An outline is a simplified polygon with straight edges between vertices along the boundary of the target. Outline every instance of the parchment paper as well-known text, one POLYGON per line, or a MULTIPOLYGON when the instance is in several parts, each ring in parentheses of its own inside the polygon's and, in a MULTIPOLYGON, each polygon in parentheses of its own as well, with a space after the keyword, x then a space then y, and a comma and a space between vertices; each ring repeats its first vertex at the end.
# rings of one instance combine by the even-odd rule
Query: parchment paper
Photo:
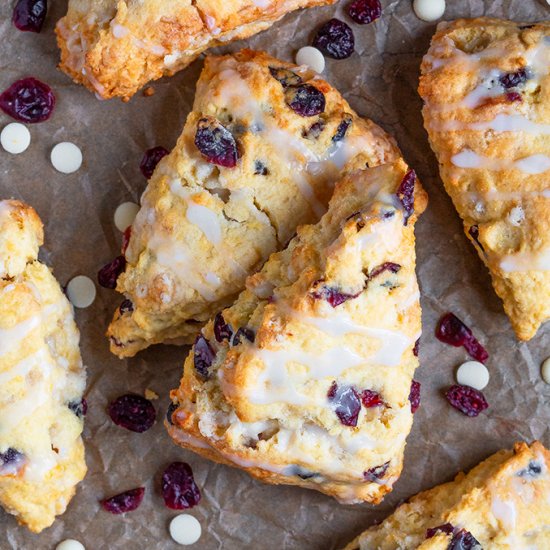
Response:
MULTIPOLYGON (((491 286, 488 273, 463 234, 460 221, 442 187, 421 121, 421 102, 416 92, 420 62, 436 24, 422 22, 414 16, 410 0, 383 1, 384 18, 369 26, 352 25, 356 39, 356 53, 346 61, 327 60, 326 79, 337 86, 358 113, 370 117, 396 137, 409 163, 417 170, 429 194, 431 204, 417 226, 418 275, 422 291, 423 327, 418 378, 422 383, 422 404, 408 441, 404 471, 392 494, 379 506, 344 506, 314 491, 264 485, 236 469, 215 465, 173 445, 162 425, 170 389, 177 386, 186 349, 158 346, 122 362, 110 354, 103 334, 120 297, 112 291, 100 288, 94 306, 76 312, 84 360, 88 367, 88 414, 84 433, 89 471, 65 514, 38 537, 18 526, 13 518, 0 511, 0 549, 49 550, 66 537, 77 538, 89 549, 176 549, 168 534, 168 522, 177 513, 164 507, 159 487, 160 473, 171 460, 189 461, 204 498, 191 512, 202 524, 204 534, 195 547, 203 549, 339 549, 365 528, 389 514, 396 504, 414 493, 452 478, 459 469, 469 468, 487 456, 517 440, 538 438, 550 446, 550 388, 539 379, 540 362, 550 354, 550 323, 529 344, 519 344, 491 286), (467 418, 449 407, 441 392, 453 382, 453 370, 468 357, 464 351, 439 343, 433 335, 436 319, 449 309, 468 323, 489 351, 490 384, 485 392, 491 408, 476 419, 467 418), (147 387, 159 393, 157 424, 145 434, 132 433, 114 425, 104 412, 109 401, 127 391, 143 393, 147 387), (140 485, 147 487, 143 506, 122 518, 102 511, 97 500, 140 485)), ((118 100, 102 102, 56 69, 58 54, 53 32, 55 22, 66 12, 66 0, 51 1, 45 27, 40 35, 18 32, 10 22, 14 0, 0 5, 0 90, 22 77, 33 75, 54 87, 58 102, 52 119, 30 127, 32 142, 28 151, 16 157, 0 150, 0 198, 20 198, 36 208, 45 224, 46 242, 41 254, 62 284, 79 273, 94 278, 98 268, 118 254, 121 236, 113 223, 113 211, 123 200, 138 200, 147 183, 138 169, 143 150, 158 145, 173 147, 191 105, 202 59, 172 78, 155 83, 155 95, 147 98, 138 93, 127 105, 118 100), (53 145, 64 140, 76 142, 83 150, 84 164, 78 173, 64 176, 52 169, 48 156, 53 145)), ((347 2, 342 0, 338 5, 292 14, 264 33, 218 51, 234 50, 247 45, 290 61, 298 48, 309 43, 317 26, 336 14, 349 22, 343 11, 347 2)), ((550 16, 550 8, 543 0, 447 0, 446 19, 487 15, 532 22, 550 16)), ((0 127, 12 120, 0 112, 0 127)))

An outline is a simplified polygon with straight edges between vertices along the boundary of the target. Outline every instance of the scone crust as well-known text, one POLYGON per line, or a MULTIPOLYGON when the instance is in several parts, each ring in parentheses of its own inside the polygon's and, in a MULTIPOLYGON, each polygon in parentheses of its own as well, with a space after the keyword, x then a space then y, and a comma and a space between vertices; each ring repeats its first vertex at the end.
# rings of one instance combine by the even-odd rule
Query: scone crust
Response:
POLYGON ((548 186, 550 161, 550 23, 525 24, 486 18, 479 18, 440 24, 422 64, 419 92, 424 101, 423 115, 430 142, 439 162, 441 175, 444 185, 464 223, 464 231, 491 272, 493 285, 520 340, 529 340, 550 316, 550 191, 548 186))

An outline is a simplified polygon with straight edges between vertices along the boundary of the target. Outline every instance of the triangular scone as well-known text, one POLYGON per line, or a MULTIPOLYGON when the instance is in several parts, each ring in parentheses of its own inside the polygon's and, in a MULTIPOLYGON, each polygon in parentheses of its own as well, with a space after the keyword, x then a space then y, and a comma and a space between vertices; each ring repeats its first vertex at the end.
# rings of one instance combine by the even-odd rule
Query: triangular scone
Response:
POLYGON ((550 316, 550 23, 525 25, 493 19, 480 18, 441 24, 423 61, 419 91, 425 103, 423 114, 432 147, 439 161, 442 181, 464 223, 464 229, 491 273, 495 290, 504 303, 504 308, 518 337, 524 341, 532 338, 541 324, 550 316))
POLYGON ((43 240, 42 223, 33 209, 17 201, 0 201, 0 505, 35 533, 53 524, 55 516, 63 513, 74 493, 76 485, 87 473, 81 436, 85 406, 82 397, 85 385, 85 373, 79 350, 79 334, 72 315, 72 308, 49 269, 37 260, 38 249, 43 240))
POLYGON ((224 310, 204 327, 187 359, 180 388, 172 392, 173 404, 167 429, 174 441, 218 462, 236 466, 269 483, 286 483, 319 490, 346 502, 379 502, 392 488, 401 471, 405 441, 413 422, 409 399, 413 375, 418 362, 413 349, 421 328, 419 293, 415 273, 414 225, 418 214, 424 210, 427 199, 414 174, 402 161, 356 172, 342 179, 337 185, 327 213, 316 225, 302 225, 286 249, 272 255, 260 272, 248 278, 246 288, 232 307, 224 310))
POLYGON ((365 165, 374 166, 399 158, 399 152, 392 139, 373 123, 358 117, 338 92, 314 74, 261 53, 243 51, 234 55, 207 58, 198 86, 194 107, 175 148, 158 166, 142 198, 142 207, 133 225, 126 254, 127 270, 119 277, 117 290, 131 300, 132 305, 116 312, 108 332, 113 353, 121 357, 130 356, 152 344, 177 340, 181 343, 191 343, 201 326, 218 311, 231 303, 244 286, 246 276, 260 268, 271 253, 285 245, 299 224, 318 220, 326 209, 335 182, 342 174, 365 165), (292 109, 306 108, 319 114, 305 117, 292 109), (204 151, 217 154, 209 163, 204 151))
POLYGON ((171 76, 188 65, 208 48, 225 44, 231 41, 246 38, 268 28, 287 13, 298 9, 330 4, 336 0, 226 0, 222 2, 214 0, 129 0, 69 0, 68 12, 57 24, 56 31, 61 54, 60 68, 77 82, 83 84, 103 99, 115 97, 129 98, 148 82, 166 76, 171 76))
POLYGON ((345 548, 345 550, 484 550, 529 549, 544 550, 550 548, 550 530, 547 525, 550 512, 550 454, 538 441, 529 446, 524 443, 517 443, 512 451, 504 450, 495 454, 474 468, 466 475, 461 473, 454 480, 418 494, 402 505, 381 524, 371 527, 345 548))

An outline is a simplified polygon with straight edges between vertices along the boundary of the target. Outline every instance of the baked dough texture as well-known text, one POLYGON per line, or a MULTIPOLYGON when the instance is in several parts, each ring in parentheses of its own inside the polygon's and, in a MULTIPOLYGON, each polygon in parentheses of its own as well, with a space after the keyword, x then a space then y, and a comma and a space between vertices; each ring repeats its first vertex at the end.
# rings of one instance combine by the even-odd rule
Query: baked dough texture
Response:
POLYGON ((440 24, 422 64, 419 92, 424 101, 423 116, 432 147, 437 157, 444 185, 464 223, 464 230, 491 273, 493 285, 519 339, 528 340, 534 336, 541 324, 550 318, 550 28, 549 22, 526 25, 494 19, 480 18, 440 24))
POLYGON ((413 375, 419 362, 413 350, 421 328, 419 293, 415 273, 414 225, 417 217, 424 209, 428 197, 402 160, 390 164, 354 172, 338 182, 327 212, 317 224, 300 226, 287 248, 271 255, 262 270, 248 278, 245 289, 233 305, 221 312, 203 328, 186 360, 180 387, 171 393, 173 405, 166 426, 174 441, 212 460, 240 468, 264 482, 291 484, 320 491, 347 503, 364 501, 378 503, 392 488, 401 471, 405 441, 414 419, 409 400, 413 375), (414 212, 408 220, 397 194, 405 178, 414 186, 414 212))
POLYGON ((331 4, 333 0, 206 0, 69 0, 67 15, 58 22, 56 29, 61 55, 60 68, 77 82, 83 84, 103 99, 118 97, 128 99, 147 83, 183 69, 208 48, 251 36, 270 27, 274 22, 295 9, 331 4))
POLYGON ((79 334, 72 315, 72 308, 49 269, 37 260, 38 249, 44 240, 42 224, 34 209, 18 201, 0 201, 0 504, 33 532, 39 532, 53 523, 55 516, 63 513, 74 493, 76 484, 83 479, 86 469, 82 439, 82 396, 85 385, 85 373, 79 350, 79 334))
POLYGON ((261 53, 246 50, 233 55, 207 58, 199 81, 193 110, 173 151, 159 163, 141 200, 141 208, 132 227, 126 258, 126 270, 118 279, 117 290, 134 304, 116 312, 108 331, 112 352, 121 357, 131 356, 154 343, 192 343, 201 326, 218 311, 232 303, 244 286, 246 277, 261 267, 271 253, 283 247, 293 235, 299 224, 317 221, 325 211, 336 180, 343 174, 366 165, 374 166, 397 159, 400 154, 393 140, 372 122, 358 117, 338 92, 315 74, 261 53), (217 127, 227 139, 234 140, 239 149, 235 167, 225 167, 209 162, 194 142, 204 120, 217 127), (323 112, 314 116, 301 116, 287 104, 291 82, 320 95, 325 101, 323 112))
POLYGON ((402 505, 381 524, 371 527, 345 548, 345 550, 459 550, 465 548, 473 550, 544 549, 550 548, 550 531, 547 526, 550 512, 550 454, 538 441, 529 446, 522 442, 515 445, 513 451, 505 450, 498 452, 471 470, 467 475, 460 473, 454 480, 418 494, 402 505), (458 542, 468 532, 476 539, 469 544, 458 542), (426 538, 436 527, 444 527, 433 536, 426 538))

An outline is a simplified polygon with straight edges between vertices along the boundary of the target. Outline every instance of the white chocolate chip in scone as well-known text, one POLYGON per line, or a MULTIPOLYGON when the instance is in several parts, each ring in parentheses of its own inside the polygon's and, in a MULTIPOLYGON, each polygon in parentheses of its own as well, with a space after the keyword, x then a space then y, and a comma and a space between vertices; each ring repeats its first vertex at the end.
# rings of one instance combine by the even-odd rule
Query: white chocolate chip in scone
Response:
POLYGON ((25 151, 30 144, 31 138, 30 133, 26 126, 17 122, 15 123, 11 123, 5 126, 0 134, 0 144, 6 152, 13 154, 19 154, 25 151))
POLYGON ((459 367, 456 373, 457 384, 469 386, 477 390, 482 390, 487 386, 490 377, 487 367, 483 364, 477 361, 467 361, 459 367))
POLYGON ((445 0, 414 0, 413 5, 414 12, 419 19, 428 22, 435 21, 443 16, 446 7, 445 0))
POLYGON ((53 147, 51 154, 51 162, 56 170, 62 173, 69 174, 77 171, 81 166, 83 158, 80 148, 74 144, 69 142, 61 142, 53 147))
POLYGON ((314 47, 310 46, 306 46, 301 48, 300 48, 296 54, 295 59, 297 65, 305 65, 313 70, 318 73, 322 73, 325 67, 325 60, 323 55, 320 50, 314 47))
POLYGON ((66 293, 69 300, 76 308, 87 308, 94 302, 96 295, 96 288, 94 282, 88 277, 83 275, 79 275, 70 280, 66 288, 66 293))
POLYGON ((172 519, 169 526, 170 534, 173 540, 180 545, 190 545, 196 543, 200 538, 202 530, 200 523, 195 517, 188 514, 180 514, 172 519))
POLYGON ((139 212, 140 207, 138 204, 131 202, 124 202, 117 207, 114 214, 114 222, 116 227, 123 233, 128 227, 132 225, 138 212, 139 212))
POLYGON ((545 383, 550 384, 550 357, 549 357, 544 361, 543 362, 541 368, 541 375, 545 383))
POLYGON ((66 539, 60 543, 56 546, 56 550, 85 550, 85 548, 83 544, 76 540, 72 539, 66 539))

